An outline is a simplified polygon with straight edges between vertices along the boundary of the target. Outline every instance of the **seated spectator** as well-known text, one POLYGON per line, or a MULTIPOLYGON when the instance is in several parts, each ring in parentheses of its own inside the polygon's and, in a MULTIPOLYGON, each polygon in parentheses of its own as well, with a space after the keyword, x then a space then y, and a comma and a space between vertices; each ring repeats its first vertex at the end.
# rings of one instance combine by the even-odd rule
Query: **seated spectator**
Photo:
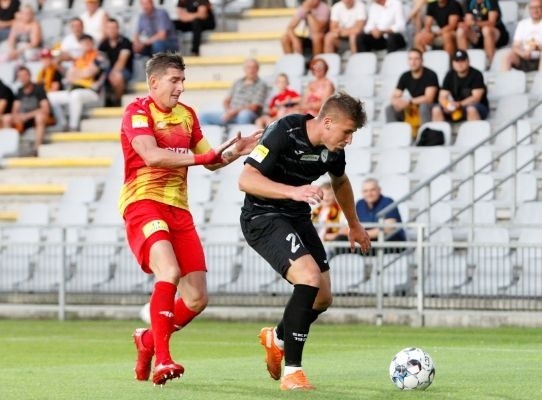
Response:
POLYGON ((84 33, 84 27, 83 22, 79 17, 75 17, 70 20, 70 33, 63 38, 58 49, 55 49, 52 51, 55 56, 58 62, 67 61, 73 61, 81 55, 82 51, 80 40, 84 33))
POLYGON ((332 95, 335 91, 335 87, 332 81, 327 77, 328 65, 324 59, 316 57, 310 62, 309 69, 314 77, 303 91, 302 99, 297 110, 302 113, 307 113, 316 117, 318 114, 322 105, 328 97, 332 95))
POLYGON ((414 35, 420 32, 422 28, 422 23, 424 8, 427 4, 427 3, 437 1, 435 0, 413 0, 411 9, 406 19, 406 23, 408 24, 412 23, 414 27, 414 35))
POLYGON ((0 78, 0 127, 2 127, 3 119, 4 115, 11 113, 14 100, 14 95, 12 91, 9 86, 5 85, 3 81, 0 78))
POLYGON ((258 76, 259 68, 259 63, 254 59, 247 59, 244 64, 244 68, 245 76, 235 81, 228 95, 224 100, 223 105, 223 111, 219 112, 203 112, 200 117, 200 122, 202 125, 209 124, 219 125, 232 124, 252 124, 261 114, 267 94, 267 84, 258 76))
POLYGON ((31 156, 37 156, 39 147, 43 142, 46 127, 54 124, 55 122, 49 102, 43 86, 32 82, 30 70, 26 66, 22 66, 17 69, 16 76, 20 86, 13 105, 11 114, 5 114, 3 117, 3 127, 14 127, 21 133, 30 128, 35 127, 36 136, 31 156))
MULTIPOLYGON (((335 197, 335 193, 330 182, 326 182, 320 185, 323 195, 321 202, 316 207, 312 209, 311 215, 313 223, 316 227, 319 236, 322 242, 333 241, 343 241, 348 240, 347 234, 348 230, 346 226, 342 227, 337 225, 345 223, 345 219, 340 207, 335 197)), ((334 254, 346 252, 344 249, 329 248, 325 245, 329 260, 334 254)))
POLYGON ((19 11, 21 5, 19 0, 0 0, 0 42, 7 40, 12 26, 15 20, 17 12, 19 11))
POLYGON ((455 0, 438 0, 428 4, 426 10, 426 14, 422 31, 415 35, 414 39, 415 47, 423 52, 431 48, 442 48, 452 56, 455 50, 456 40, 456 30, 458 25, 462 18, 463 12, 460 4, 455 0))
POLYGON ((467 52, 464 50, 457 50, 452 59, 452 68, 446 75, 439 94, 439 104, 434 106, 432 110, 432 121, 446 121, 455 122, 467 120, 483 120, 487 118, 489 113, 489 103, 487 97, 487 90, 482 72, 470 66, 467 52))
POLYGON ((160 52, 171 51, 179 51, 179 46, 175 27, 166 10, 155 7, 153 0, 139 0, 142 12, 139 16, 136 31, 133 40, 133 49, 135 54, 139 54, 147 56, 160 52))
POLYGON ((327 31, 330 17, 330 9, 326 2, 322 0, 304 0, 290 21, 285 34, 281 39, 282 46, 284 54, 294 53, 303 54, 304 42, 310 42, 312 50, 312 57, 323 52, 323 46, 324 36, 327 31))
POLYGON ((211 3, 207 0, 179 0, 177 6, 177 14, 178 20, 174 21, 176 29, 182 32, 192 32, 192 37, 191 54, 194 56, 199 56, 203 30, 214 30, 216 26, 216 22, 211 3))
MULTIPOLYGON (((379 219, 377 215, 380 211, 394 202, 392 198, 382 195, 379 183, 375 178, 367 178, 362 185, 362 198, 356 202, 356 212, 361 223, 379 223, 379 219)), ((404 230, 396 225, 402 223, 401 215, 396 207, 385 215, 384 220, 384 228, 383 226, 384 236, 386 241, 406 241, 406 235, 404 230)), ((365 228, 372 242, 378 240, 379 233, 381 229, 377 226, 372 228, 365 228)))
POLYGON ((43 66, 39 71, 37 77, 36 82, 42 85, 47 93, 53 91, 57 91, 62 90, 63 86, 62 80, 63 78, 62 74, 60 70, 55 62, 51 52, 49 49, 43 49, 40 54, 41 61, 43 66))
POLYGON ((358 52, 357 43, 357 36, 362 33, 367 19, 367 13, 364 3, 358 0, 342 0, 335 3, 331 8, 330 27, 324 38, 324 53, 336 53, 342 42, 346 42, 351 53, 353 54, 358 52))
POLYGON ((272 122, 295 111, 295 107, 298 105, 301 98, 299 93, 289 88, 289 81, 288 77, 284 72, 277 75, 275 82, 276 93, 272 98, 269 103, 266 115, 263 115, 256 120, 255 123, 259 128, 265 128, 272 122))
MULTIPOLYGON (((78 131, 84 104, 99 102, 99 92, 104 82, 103 82, 105 60, 99 53, 94 44, 93 37, 84 33, 80 40, 83 52, 81 56, 76 59, 73 65, 66 73, 66 77, 67 89, 54 92, 49 92, 49 98, 55 109, 67 106, 69 119, 68 122, 68 129, 72 131, 78 131)), ((63 118, 63 113, 56 117, 63 118)))
POLYGON ((35 17, 33 7, 27 4, 23 4, 11 28, 7 41, 7 60, 34 61, 39 59, 39 54, 42 41, 42 33, 40 24, 35 17))
POLYGON ((120 33, 119 23, 116 19, 110 18, 106 25, 106 36, 103 41, 99 44, 98 50, 106 55, 108 60, 109 68, 106 74, 106 105, 117 106, 121 106, 121 98, 125 93, 127 83, 131 80, 133 72, 133 54, 131 41, 120 33))
POLYGON ((374 0, 369 8, 367 22, 364 28, 364 32, 358 37, 357 46, 359 52, 366 52, 385 49, 389 52, 397 51, 405 47, 406 43, 403 35, 406 27, 402 4, 399 0, 374 0))
POLYGON ((467 50, 471 44, 475 48, 484 49, 488 60, 488 65, 491 65, 496 49, 507 45, 509 40, 509 34, 501 18, 502 14, 499 5, 498 0, 470 0, 466 2, 466 8, 464 20, 459 26, 457 33, 457 48, 467 50))
POLYGON ((408 55, 408 62, 411 70, 405 72, 401 75, 391 98, 391 103, 386 109, 386 122, 404 121, 411 122, 414 118, 410 118, 417 115, 418 125, 413 127, 414 133, 420 125, 431 120, 431 108, 435 102, 436 104, 439 85, 436 73, 423 65, 423 53, 414 48, 409 50, 408 55), (405 91, 407 91, 409 96, 405 97, 405 91))
POLYGON ((105 11, 100 5, 100 0, 84 0, 85 2, 86 11, 79 16, 83 23, 84 29, 84 33, 89 35, 93 37, 95 43, 100 43, 105 36, 105 28, 107 21, 109 17, 105 11))
POLYGON ((541 55, 542 47, 542 0, 531 0, 529 4, 529 13, 530 17, 519 21, 515 31, 512 46, 503 59, 501 70, 508 72, 512 67, 526 72, 535 71, 542 71, 542 59, 541 55))

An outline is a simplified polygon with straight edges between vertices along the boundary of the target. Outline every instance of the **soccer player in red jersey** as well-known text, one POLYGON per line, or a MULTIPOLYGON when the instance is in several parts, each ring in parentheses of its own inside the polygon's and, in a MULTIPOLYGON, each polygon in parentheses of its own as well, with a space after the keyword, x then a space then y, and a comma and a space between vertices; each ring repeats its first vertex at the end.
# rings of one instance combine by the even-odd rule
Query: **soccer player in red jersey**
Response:
POLYGON ((178 100, 184 90, 185 66, 182 56, 177 53, 157 53, 145 64, 149 95, 135 100, 127 106, 122 119, 121 140, 125 163, 125 181, 120 195, 119 207, 125 221, 128 242, 144 272, 155 274, 156 282, 150 300, 151 329, 136 329, 133 335, 138 355, 135 370, 137 380, 149 380, 152 360, 155 355, 155 362, 152 380, 154 384, 163 385, 167 380, 180 377, 184 371, 183 366, 173 361, 170 353, 169 342, 171 334, 185 326, 207 306, 206 267, 203 249, 188 208, 187 195, 187 166, 202 165, 211 170, 219 168, 250 152, 261 136, 260 130, 247 137, 236 136, 213 149, 203 135, 196 115, 193 109, 178 100), (181 294, 179 298, 175 298, 178 288, 181 294))

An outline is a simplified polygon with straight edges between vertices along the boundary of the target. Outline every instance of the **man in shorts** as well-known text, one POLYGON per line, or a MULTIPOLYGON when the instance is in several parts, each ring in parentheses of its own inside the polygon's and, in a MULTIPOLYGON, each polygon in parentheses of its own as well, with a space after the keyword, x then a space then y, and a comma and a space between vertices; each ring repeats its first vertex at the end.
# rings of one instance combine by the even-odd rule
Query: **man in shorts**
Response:
POLYGON ((246 195, 241 215, 241 227, 248 244, 256 250, 280 275, 294 286, 293 293, 285 308, 283 318, 275 328, 263 328, 259 334, 260 342, 265 348, 267 368, 272 378, 281 381, 280 390, 311 390, 315 387, 310 384, 301 367, 303 347, 308 336, 310 326, 329 306, 332 300, 329 267, 325 249, 311 220, 311 204, 318 204, 323 198, 322 188, 311 183, 328 171, 335 195, 348 223, 348 238, 353 252, 356 241, 364 252, 368 252, 371 246, 369 237, 357 218, 351 184, 345 173, 345 146, 351 143, 354 132, 366 123, 366 114, 360 101, 344 93, 337 93, 328 98, 323 105, 317 117, 310 115, 291 114, 280 119, 268 126, 260 142, 247 158, 239 179, 239 187, 246 195), (281 379, 281 365, 283 356, 285 360, 284 375, 281 379))
POLYGON ((149 95, 135 100, 126 109, 122 118, 121 139, 125 162, 125 181, 121 193, 119 206, 125 221, 128 242, 143 271, 155 274, 156 282, 150 300, 151 329, 136 329, 133 336, 137 350, 136 380, 149 380, 152 358, 156 357, 152 379, 155 385, 163 385, 167 380, 180 377, 184 371, 183 366, 173 361, 170 354, 169 343, 171 334, 185 326, 204 309, 207 303, 206 268, 203 250, 188 207, 187 194, 187 166, 202 165, 211 170, 224 166, 252 150, 261 136, 260 130, 243 139, 239 134, 212 150, 202 133, 198 119, 193 109, 179 101, 179 97, 184 90, 185 66, 182 56, 177 53, 157 53, 145 64, 149 95), (176 300, 177 289, 182 293, 176 300))

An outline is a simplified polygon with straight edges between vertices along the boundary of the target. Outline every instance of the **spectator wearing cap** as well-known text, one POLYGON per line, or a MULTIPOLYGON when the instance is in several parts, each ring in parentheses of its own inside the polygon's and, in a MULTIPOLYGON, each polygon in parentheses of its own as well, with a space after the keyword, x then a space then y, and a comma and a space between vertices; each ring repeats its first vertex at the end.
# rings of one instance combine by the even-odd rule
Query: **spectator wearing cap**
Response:
POLYGON ((108 19, 108 16, 104 9, 100 5, 100 0, 84 0, 86 10, 79 16, 83 23, 84 29, 84 33, 91 35, 96 43, 100 43, 105 36, 105 26, 108 19))
POLYGON ((49 49, 45 48, 40 51, 40 58, 42 62, 42 68, 38 72, 36 82, 42 84, 46 92, 62 90, 62 75, 54 60, 52 53, 49 49))
POLYGON ((109 62, 109 68, 107 72, 106 90, 107 100, 106 105, 116 106, 120 106, 122 97, 126 90, 126 86, 132 77, 133 73, 133 58, 132 42, 127 38, 120 34, 120 28, 117 19, 110 18, 106 25, 106 37, 99 45, 98 50, 105 54, 109 62))
POLYGON ((106 61, 96 48, 93 39, 90 35, 83 34, 80 41, 83 52, 81 56, 76 59, 66 74, 67 90, 63 90, 54 92, 49 92, 49 98, 56 111, 64 106, 68 106, 68 129, 72 131, 78 131, 84 104, 95 103, 99 101, 99 93, 102 87, 106 61))
POLYGON ((452 57, 452 68, 446 75, 442 86, 439 93, 439 104, 433 107, 432 112, 432 121, 448 121, 455 122, 467 120, 482 120, 487 118, 489 113, 489 103, 487 97, 487 90, 482 72, 470 66, 468 55, 465 50, 457 50, 452 57))
POLYGON ((136 32, 133 38, 133 49, 135 54, 139 54, 149 56, 158 52, 171 51, 178 51, 179 47, 176 30, 174 25, 169 16, 166 10, 155 7, 153 0, 140 0, 141 14, 139 15, 136 32))
POLYGON ((3 115, 3 126, 8 127, 14 127, 21 133, 34 126, 36 133, 33 150, 30 155, 37 156, 39 147, 42 143, 44 138, 46 126, 53 125, 55 122, 51 107, 44 89, 42 85, 32 82, 30 70, 24 66, 20 66, 15 73, 20 86, 13 104, 12 113, 3 115))

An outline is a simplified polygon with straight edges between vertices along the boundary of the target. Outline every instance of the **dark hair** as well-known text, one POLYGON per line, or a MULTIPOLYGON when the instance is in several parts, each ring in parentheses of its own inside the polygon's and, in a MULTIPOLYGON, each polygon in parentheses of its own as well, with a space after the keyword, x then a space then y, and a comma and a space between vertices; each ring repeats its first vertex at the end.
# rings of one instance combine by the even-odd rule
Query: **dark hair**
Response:
POLYGON ((87 34, 82 34, 80 38, 79 37, 79 41, 88 40, 92 41, 93 42, 94 42, 94 38, 91 35, 87 34))
POLYGON ((327 62, 323 58, 319 57, 315 57, 310 61, 309 68, 311 71, 316 63, 322 63, 324 66, 324 70, 326 74, 328 72, 329 66, 327 62))
POLYGON ((167 68, 171 68, 178 69, 184 72, 185 68, 184 60, 181 54, 177 52, 160 52, 153 55, 146 63, 145 70, 147 79, 152 75, 156 75, 161 76, 166 72, 167 68))
POLYGON ((17 67, 15 71, 16 75, 19 72, 24 70, 25 71, 30 75, 31 75, 30 69, 25 65, 21 65, 17 67))
POLYGON ((362 102, 343 91, 339 91, 328 98, 323 104, 319 113, 318 118, 322 118, 329 115, 333 116, 338 119, 341 118, 347 118, 353 121, 358 129, 364 126, 367 121, 367 116, 362 102))
POLYGON ((112 17, 108 18, 108 22, 111 22, 116 24, 119 25, 119 21, 115 18, 112 17))
POLYGON ((418 54, 422 59, 423 57, 423 52, 417 48, 413 48, 415 47, 408 49, 408 52, 414 52, 418 53, 418 54))

